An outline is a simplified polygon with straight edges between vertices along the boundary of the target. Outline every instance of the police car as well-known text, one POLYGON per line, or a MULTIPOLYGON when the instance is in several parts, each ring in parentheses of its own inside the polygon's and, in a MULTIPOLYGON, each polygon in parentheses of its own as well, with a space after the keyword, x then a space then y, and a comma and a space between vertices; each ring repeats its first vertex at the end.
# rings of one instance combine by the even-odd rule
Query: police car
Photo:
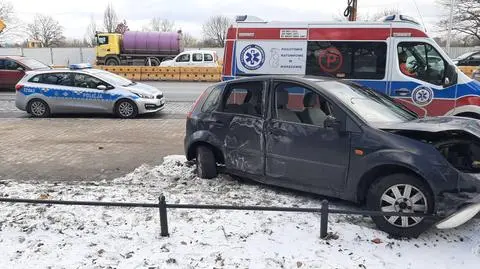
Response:
POLYGON ((71 65, 68 69, 55 69, 43 71, 36 71, 28 72, 19 82, 16 86, 16 107, 21 110, 26 111, 35 117, 47 117, 54 113, 113 113, 121 118, 133 118, 140 114, 157 112, 163 109, 165 105, 165 99, 161 91, 151 86, 135 82, 103 70, 94 69, 88 64, 71 65))

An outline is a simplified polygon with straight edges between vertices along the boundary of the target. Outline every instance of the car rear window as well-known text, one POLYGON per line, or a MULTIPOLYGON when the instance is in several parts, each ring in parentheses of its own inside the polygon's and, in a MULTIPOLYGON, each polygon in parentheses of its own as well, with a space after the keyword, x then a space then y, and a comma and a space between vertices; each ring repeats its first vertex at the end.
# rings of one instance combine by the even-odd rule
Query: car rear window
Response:
POLYGON ((21 63, 29 68, 33 70, 38 69, 49 69, 50 67, 34 59, 24 58, 20 60, 21 63))
POLYGON ((209 62, 213 61, 213 56, 210 54, 204 54, 204 61, 209 62))

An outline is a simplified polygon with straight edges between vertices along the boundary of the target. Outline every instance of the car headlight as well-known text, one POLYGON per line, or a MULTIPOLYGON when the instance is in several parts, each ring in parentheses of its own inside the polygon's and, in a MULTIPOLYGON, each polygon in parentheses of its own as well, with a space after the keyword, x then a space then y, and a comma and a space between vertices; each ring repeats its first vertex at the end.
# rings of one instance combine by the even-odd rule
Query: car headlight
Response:
POLYGON ((141 98, 146 99, 153 99, 156 97, 152 95, 137 93, 133 93, 135 94, 141 98))

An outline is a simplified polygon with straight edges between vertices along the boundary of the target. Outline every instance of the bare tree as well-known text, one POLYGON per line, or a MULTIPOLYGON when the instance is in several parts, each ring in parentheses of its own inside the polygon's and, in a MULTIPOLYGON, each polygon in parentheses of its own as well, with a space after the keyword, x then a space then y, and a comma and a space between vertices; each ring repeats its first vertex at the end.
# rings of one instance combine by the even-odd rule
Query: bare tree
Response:
POLYGON ((167 19, 162 19, 160 23, 160 31, 163 32, 172 32, 174 29, 175 24, 174 21, 171 21, 167 19))
POLYGON ((120 23, 116 26, 115 33, 123 34, 128 31, 129 31, 129 28, 125 19, 124 21, 120 23))
POLYGON ((41 42, 43 47, 57 46, 63 43, 65 38, 63 35, 63 29, 60 25, 58 21, 54 20, 52 17, 46 15, 40 14, 36 14, 33 23, 28 24, 27 28, 27 32, 30 38, 37 40, 41 42))
POLYGON ((96 38, 97 26, 93 15, 92 14, 90 21, 90 23, 87 28, 85 38, 86 39, 89 46, 95 46, 96 42, 96 38))
POLYGON ((104 12, 104 25, 105 29, 108 33, 112 33, 115 32, 116 28, 116 27, 118 24, 118 20, 117 15, 112 4, 110 3, 109 3, 106 8, 104 12))
MULTIPOLYGON (((453 32, 462 34, 468 37, 472 37, 480 41, 480 0, 456 0, 454 9, 453 10, 453 17, 452 30, 453 32)), ((449 14, 447 14, 439 23, 438 25, 441 31, 447 31, 449 24, 449 14)), ((450 10, 450 0, 440 0, 438 1, 445 9, 450 10)))
POLYGON ((11 2, 0 0, 0 19, 4 22, 6 26, 4 30, 0 34, 0 42, 10 40, 22 36, 22 32, 23 28, 19 20, 16 18, 13 6, 11 2))
POLYGON ((219 16, 214 16, 209 18, 203 25, 203 30, 204 40, 215 40, 215 46, 219 47, 223 47, 225 42, 226 38, 227 31, 232 22, 229 18, 221 15, 217 15, 219 16))
POLYGON ((195 37, 194 37, 190 34, 186 32, 182 34, 183 44, 184 42, 184 47, 191 48, 191 47, 195 47, 197 45, 197 41, 195 37))
POLYGON ((150 31, 155 31, 159 32, 161 28, 160 26, 161 24, 161 19, 159 17, 156 17, 152 18, 152 19, 150 23, 150 27, 145 27, 150 31))

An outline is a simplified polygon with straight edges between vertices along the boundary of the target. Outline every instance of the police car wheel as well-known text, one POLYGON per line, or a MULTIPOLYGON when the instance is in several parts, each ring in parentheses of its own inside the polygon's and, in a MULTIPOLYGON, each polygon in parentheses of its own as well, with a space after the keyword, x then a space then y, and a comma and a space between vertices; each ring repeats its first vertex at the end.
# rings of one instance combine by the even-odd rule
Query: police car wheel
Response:
POLYGON ((136 104, 129 100, 122 100, 117 103, 115 111, 117 116, 121 118, 127 119, 136 117, 138 113, 138 109, 136 105, 136 104))
POLYGON ((50 116, 50 109, 47 103, 42 100, 38 99, 32 99, 28 104, 27 108, 27 112, 31 114, 31 115, 35 117, 42 118, 50 116))

